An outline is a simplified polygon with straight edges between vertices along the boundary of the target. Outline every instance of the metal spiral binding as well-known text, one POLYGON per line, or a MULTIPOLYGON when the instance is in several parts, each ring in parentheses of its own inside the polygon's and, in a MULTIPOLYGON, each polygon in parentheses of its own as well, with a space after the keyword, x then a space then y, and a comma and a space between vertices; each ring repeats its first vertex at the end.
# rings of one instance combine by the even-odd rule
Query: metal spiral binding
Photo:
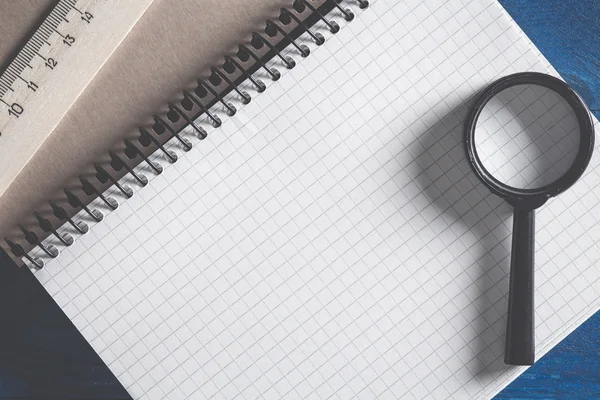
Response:
POLYGON ((66 210, 55 202, 50 199, 49 203, 53 211, 55 217, 60 221, 65 221, 69 223, 78 233, 83 234, 88 233, 89 229, 88 225, 83 222, 76 222, 71 218, 69 216, 66 210))
POLYGON ((56 258, 59 253, 55 246, 51 245, 46 246, 42 242, 38 235, 34 232, 26 228, 20 223, 19 228, 22 232, 27 242, 28 242, 32 245, 37 246, 45 253, 52 258, 56 258))
POLYGON ((247 61, 250 57, 254 59, 256 63, 258 63, 271 77, 272 81, 277 81, 281 76, 278 70, 274 68, 270 68, 258 57, 251 51, 245 45, 241 44, 237 53, 237 57, 242 61, 247 61))
POLYGON ((310 28, 305 25, 303 21, 299 20, 295 14, 291 12, 286 8, 281 8, 279 19, 280 22, 286 25, 290 23, 293 19, 298 25, 304 26, 305 30, 313 39, 315 43, 319 46, 323 44, 325 40, 322 34, 318 32, 313 32, 310 28))
POLYGON ((95 194, 99 198, 112 210, 116 210, 118 207, 118 202, 114 198, 105 196, 102 192, 91 183, 89 179, 83 176, 80 176, 79 179, 81 183, 81 189, 86 195, 90 196, 95 194))
POLYGON ((247 79, 255 86, 257 92, 261 93, 266 90, 266 85, 259 79, 254 78, 251 74, 236 61, 230 56, 225 56, 226 61, 222 68, 228 73, 233 73, 236 69, 240 71, 244 76, 247 79))
POLYGON ((103 220, 103 215, 100 211, 93 209, 88 208, 86 204, 80 200, 78 196, 68 189, 65 189, 64 192, 66 196, 67 201, 74 209, 80 208, 86 212, 95 222, 99 222, 103 220))
POLYGON ((213 74, 223 80, 237 92, 240 97, 243 104, 249 104, 251 101, 251 97, 246 91, 240 90, 238 86, 234 84, 229 77, 218 69, 213 67, 211 70, 213 74))
MULTIPOLYGON (((295 0, 293 7, 298 11, 302 10, 307 7, 314 13, 319 16, 319 17, 329 28, 330 32, 334 34, 339 32, 340 28, 338 24, 334 21, 330 21, 325 18, 321 12, 317 9, 307 0, 295 0)), ((334 4, 337 5, 337 1, 333 0, 334 4)))
POLYGON ((11 241, 9 238, 5 238, 5 242, 7 243, 12 254, 16 257, 20 258, 24 258, 29 261, 31 265, 32 265, 37 269, 41 269, 44 265, 43 260, 36 258, 31 257, 24 249, 21 245, 11 241))
POLYGON ((39 212, 34 212, 34 215, 37 220, 40 227, 45 233, 50 233, 54 235, 64 246, 69 246, 73 244, 74 240, 72 236, 68 234, 61 234, 57 232, 53 225, 48 219, 43 217, 39 212))
MULTIPOLYGON (((139 135, 136 139, 128 138, 123 140, 124 148, 120 150, 109 150, 109 163, 94 163, 95 176, 79 176, 80 187, 76 191, 98 198, 112 211, 118 208, 117 200, 105 194, 100 188, 109 183, 126 198, 133 197, 133 191, 129 186, 121 184, 108 169, 117 173, 121 171, 132 176, 134 181, 142 187, 148 185, 148 177, 134 171, 134 166, 144 161, 156 175, 163 173, 162 166, 149 158, 145 149, 159 150, 171 164, 178 160, 178 155, 164 146, 166 142, 174 138, 182 145, 184 151, 192 150, 192 143, 180 135, 182 129, 190 125, 201 141, 207 137, 207 131, 196 122, 199 116, 206 115, 206 121, 216 129, 222 124, 221 118, 211 108, 218 103, 229 117, 237 112, 235 105, 225 99, 228 93, 235 92, 242 104, 249 104, 252 99, 249 93, 239 87, 242 82, 249 81, 259 94, 267 89, 263 81, 252 75, 262 68, 274 82, 282 76, 279 71, 267 65, 267 61, 274 57, 279 59, 288 70, 297 65, 293 58, 283 55, 281 50, 289 45, 293 46, 303 58, 310 55, 309 47, 296 40, 302 34, 306 32, 318 47, 325 42, 324 35, 310 28, 318 21, 322 21, 333 35, 341 29, 336 22, 324 16, 336 8, 346 21, 352 21, 355 15, 351 10, 340 5, 343 0, 325 0, 319 8, 312 4, 313 0, 295 0, 291 8, 281 8, 278 18, 274 20, 267 20, 264 32, 253 32, 249 43, 239 45, 235 56, 225 55, 223 65, 211 68, 208 79, 198 78, 196 88, 192 91, 184 90, 182 99, 177 102, 169 102, 167 113, 153 116, 154 124, 150 127, 139 127, 139 135), (186 123, 178 131, 170 124, 182 120, 186 123), (298 18, 307 8, 311 14, 305 19, 298 18), (199 112, 192 118, 186 111, 192 111, 196 106, 199 112), (296 32, 285 28, 292 23, 296 24, 296 32), (268 51, 264 57, 256 54, 266 47, 268 51), (276 45, 270 40, 280 36, 281 40, 276 45), (230 76, 238 71, 240 75, 236 81, 230 76), (223 90, 216 90, 223 83, 227 84, 223 90), (249 67, 242 66, 249 61, 254 63, 249 67), (92 180, 98 181, 98 185, 93 184, 92 180)), ((83 211, 95 222, 101 222, 104 216, 100 211, 90 208, 73 189, 64 189, 67 204, 72 208, 71 213, 55 201, 49 202, 53 217, 61 223, 67 223, 80 234, 88 233, 88 225, 82 221, 77 222, 70 216, 75 211, 83 211)), ((44 233, 56 237, 63 246, 71 246, 74 237, 66 233, 59 233, 51 221, 36 210, 34 216, 39 229, 44 233)), ((27 260, 35 269, 43 268, 44 262, 40 258, 30 255, 18 241, 6 237, 5 241, 14 257, 27 260)), ((19 229, 30 246, 40 248, 48 257, 55 258, 59 253, 55 246, 42 244, 42 239, 32 230, 19 225, 19 229)), ((370 4, 365 0, 346 0, 357 4, 362 10, 370 4)))
POLYGON ((146 176, 141 174, 136 173, 131 166, 124 161, 123 158, 113 151, 109 151, 109 155, 111 159, 111 168, 116 171, 120 171, 121 169, 125 168, 130 175, 143 187, 148 184, 148 180, 146 176))
POLYGON ((152 161, 132 142, 128 139, 124 139, 125 148, 124 153, 128 158, 133 159, 139 156, 144 160, 157 175, 162 173, 163 169, 161 165, 152 161))

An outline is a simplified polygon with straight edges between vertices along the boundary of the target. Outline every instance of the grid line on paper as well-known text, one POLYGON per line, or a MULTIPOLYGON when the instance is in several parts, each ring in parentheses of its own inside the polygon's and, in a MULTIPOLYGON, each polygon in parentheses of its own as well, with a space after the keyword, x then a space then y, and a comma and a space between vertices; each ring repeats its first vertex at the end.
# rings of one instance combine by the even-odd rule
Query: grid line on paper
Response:
MULTIPOLYGON (((374 60, 371 64, 375 63, 374 60)), ((348 82, 345 82, 346 85, 348 82)), ((159 210, 157 211, 161 211, 163 210, 159 210)), ((217 151, 219 150, 217 149, 216 149, 217 151)), ((370 42, 369 44, 371 44, 370 42)))
POLYGON ((577 121, 569 104, 557 94, 541 86, 523 85, 508 89, 495 96, 483 109, 477 127, 475 136, 476 146, 486 169, 501 181, 515 187, 524 188, 540 187, 552 183, 562 176, 572 164, 579 146, 577 121))
MULTIPOLYGON (((106 226, 94 228, 102 246, 90 239, 76 243, 67 258, 57 260, 37 275, 131 393, 139 398, 338 398, 398 396, 444 398, 482 397, 516 374, 494 370, 501 362, 506 301, 506 265, 509 249, 508 207, 486 191, 471 175, 460 145, 460 122, 469 98, 491 79, 518 69, 544 69, 493 1, 378 1, 340 32, 212 134, 122 208, 107 217, 106 226)), ((573 190, 554 200, 538 214, 543 223, 537 275, 542 277, 537 334, 544 350, 557 321, 571 321, 586 305, 571 292, 563 274, 582 273, 589 289, 593 260, 587 255, 566 269, 567 254, 583 250, 571 238, 588 236, 586 243, 597 243, 599 236, 578 228, 566 206, 585 191, 586 210, 594 206, 592 188, 598 185, 592 169, 573 190)))

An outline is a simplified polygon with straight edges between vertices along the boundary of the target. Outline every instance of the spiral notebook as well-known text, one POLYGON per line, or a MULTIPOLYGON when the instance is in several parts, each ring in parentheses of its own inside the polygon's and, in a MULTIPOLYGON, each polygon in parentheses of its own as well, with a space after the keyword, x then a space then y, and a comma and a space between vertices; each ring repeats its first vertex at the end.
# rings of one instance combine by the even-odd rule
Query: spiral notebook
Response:
MULTIPOLYGON (((27 252, 27 265, 46 263, 35 274, 134 398, 154 399, 261 398, 490 398, 524 370, 503 365, 511 223, 510 208, 484 188, 470 171, 462 150, 462 123, 471 96, 497 77, 524 70, 547 71, 547 66, 495 0, 379 0, 367 2, 329 2, 306 14, 295 34, 274 34, 279 42, 263 40, 277 27, 271 26, 238 54, 248 63, 259 40, 271 50, 224 92, 214 91, 211 102, 201 100, 212 87, 202 82, 137 142, 129 141, 128 150, 156 142, 162 147, 150 156, 133 149, 144 162, 131 173, 72 219, 75 225, 85 220, 91 229, 66 247, 56 237, 74 236, 75 226, 68 224, 27 252), (136 182, 146 185, 127 200, 136 182), (175 136, 164 145, 157 139, 164 134, 175 136), (101 212, 105 215, 102 223, 89 222, 101 212), (179 128, 169 128, 168 119, 179 121, 179 128)), ((595 218, 598 159, 594 157, 586 174, 570 191, 550 201, 538 214, 536 265, 536 337, 538 358, 598 308, 598 231, 595 218)), ((25 253, 24 239, 11 241, 13 254, 25 253)), ((125 156, 112 152, 123 160, 112 165, 127 169, 125 156)), ((91 192, 98 183, 86 177, 91 192)), ((99 174, 109 184, 108 171, 99 174)))

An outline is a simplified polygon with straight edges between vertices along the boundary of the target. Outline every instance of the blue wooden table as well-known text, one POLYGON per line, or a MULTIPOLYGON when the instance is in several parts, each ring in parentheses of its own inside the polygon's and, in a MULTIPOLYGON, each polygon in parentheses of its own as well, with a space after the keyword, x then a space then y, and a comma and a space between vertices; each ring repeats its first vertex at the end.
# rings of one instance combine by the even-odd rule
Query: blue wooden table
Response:
MULTIPOLYGON (((566 81, 582 96, 589 107, 600 119, 600 0, 499 0, 505 8, 566 81)), ((582 325, 498 395, 496 399, 600 399, 600 311, 582 325)))

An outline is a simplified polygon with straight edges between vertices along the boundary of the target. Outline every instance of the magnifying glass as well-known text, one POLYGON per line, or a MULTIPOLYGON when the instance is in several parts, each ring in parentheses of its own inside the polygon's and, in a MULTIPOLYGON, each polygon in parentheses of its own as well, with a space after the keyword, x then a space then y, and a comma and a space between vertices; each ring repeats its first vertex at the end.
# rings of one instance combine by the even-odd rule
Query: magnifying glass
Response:
POLYGON ((550 198, 558 195, 574 184, 583 174, 591 158, 594 145, 594 128, 590 113, 580 97, 563 81, 547 74, 528 72, 507 76, 494 82, 477 95, 465 122, 464 143, 467 157, 472 169, 484 185, 492 192, 507 201, 514 211, 505 356, 505 363, 511 365, 533 365, 535 358, 534 325, 534 210, 541 206, 550 198))

